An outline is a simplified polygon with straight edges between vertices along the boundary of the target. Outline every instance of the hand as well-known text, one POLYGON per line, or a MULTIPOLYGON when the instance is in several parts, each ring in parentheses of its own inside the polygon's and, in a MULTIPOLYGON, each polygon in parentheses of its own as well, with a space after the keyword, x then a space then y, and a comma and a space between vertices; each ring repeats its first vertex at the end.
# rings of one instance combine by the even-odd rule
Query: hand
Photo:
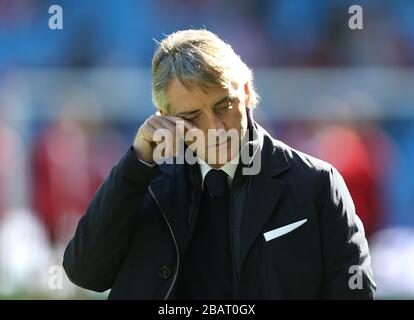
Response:
POLYGON ((169 130, 174 138, 174 145, 170 146, 166 145, 165 151, 162 157, 176 156, 176 148, 175 144, 177 131, 176 126, 177 121, 181 121, 184 122, 184 129, 190 130, 194 127, 191 122, 180 117, 170 116, 161 116, 158 111, 157 113, 149 117, 139 128, 134 141, 133 146, 138 158, 148 163, 153 163, 154 161, 153 154, 154 148, 163 141, 154 141, 154 133, 159 129, 165 129, 169 130))

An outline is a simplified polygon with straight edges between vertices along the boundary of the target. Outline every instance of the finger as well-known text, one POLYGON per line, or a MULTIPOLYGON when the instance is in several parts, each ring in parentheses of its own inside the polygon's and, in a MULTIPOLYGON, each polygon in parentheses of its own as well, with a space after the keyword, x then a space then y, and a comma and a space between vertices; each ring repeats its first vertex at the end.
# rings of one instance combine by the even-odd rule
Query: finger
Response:
MULTIPOLYGON (((185 128, 176 124, 178 123, 170 120, 165 117, 157 117, 156 119, 157 123, 162 123, 162 126, 169 128, 173 133, 172 149, 169 148, 167 151, 172 153, 169 153, 169 156, 178 156, 184 150, 184 146, 181 144, 184 144, 185 128)), ((177 121, 181 121, 184 120, 178 117, 175 117, 177 121)))
POLYGON ((157 129, 155 125, 149 120, 151 119, 147 119, 142 128, 142 135, 146 141, 153 142, 154 140, 153 141, 154 134, 157 129))
POLYGON ((159 126, 156 127, 161 128, 165 128, 170 130, 174 132, 176 128, 175 124, 171 122, 166 119, 164 119, 160 117, 156 117, 152 120, 159 126))
POLYGON ((177 126, 177 124, 170 121, 169 120, 162 117, 157 117, 157 118, 153 120, 155 121, 163 127, 167 128, 172 131, 174 139, 174 143, 177 136, 179 137, 177 138, 184 140, 185 132, 185 128, 180 126, 177 126))
POLYGON ((162 117, 154 117, 156 118, 152 119, 152 125, 157 128, 161 128, 170 130, 174 137, 174 139, 177 133, 179 137, 183 137, 184 135, 185 128, 180 127, 182 126, 177 126, 177 124, 170 121, 169 120, 162 117))
POLYGON ((152 120, 153 125, 160 129, 167 130, 171 134, 163 140, 164 144, 163 156, 166 157, 171 157, 175 155, 175 143, 177 134, 177 132, 179 137, 180 135, 178 131, 180 131, 174 123, 173 123, 164 118, 160 117, 156 117, 152 120))

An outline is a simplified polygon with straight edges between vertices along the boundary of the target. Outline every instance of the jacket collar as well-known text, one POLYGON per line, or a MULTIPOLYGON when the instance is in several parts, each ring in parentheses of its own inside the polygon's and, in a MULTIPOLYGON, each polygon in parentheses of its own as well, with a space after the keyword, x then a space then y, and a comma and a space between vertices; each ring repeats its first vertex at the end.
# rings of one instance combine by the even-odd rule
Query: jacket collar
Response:
POLYGON ((257 128, 260 148, 261 166, 260 171, 255 175, 249 176, 249 187, 242 220, 240 233, 240 245, 239 252, 240 264, 242 265, 247 255, 255 240, 262 235, 262 231, 263 227, 272 214, 284 191, 286 183, 278 177, 291 167, 283 147, 283 143, 272 138, 266 130, 257 124, 255 124, 257 128))
MULTIPOLYGON (((289 169, 290 165, 284 152, 283 143, 272 138, 268 132, 258 124, 254 122, 254 138, 245 145, 253 150, 253 155, 247 163, 240 163, 237 169, 235 178, 239 177, 249 179, 249 187, 241 226, 240 243, 240 260, 242 264, 256 238, 261 235, 263 227, 280 199, 286 183, 276 177, 289 169), (241 169, 250 168, 254 166, 260 156, 260 170, 254 175, 244 175, 241 169)), ((188 225, 182 221, 188 221, 191 187, 188 177, 188 170, 194 167, 183 164, 160 164, 159 169, 160 173, 156 175, 151 183, 151 187, 158 200, 162 210, 171 224, 180 250, 183 250, 187 239, 188 225)))
MULTIPOLYGON (((236 162, 229 161, 221 167, 217 169, 216 169, 212 167, 201 159, 202 158, 197 158, 198 164, 199 165, 202 178, 202 187, 203 189, 204 180, 206 176, 210 170, 221 170, 225 172, 230 179, 230 181, 233 179, 238 165, 236 162)), ((235 157, 239 158, 239 154, 238 153, 235 157)))

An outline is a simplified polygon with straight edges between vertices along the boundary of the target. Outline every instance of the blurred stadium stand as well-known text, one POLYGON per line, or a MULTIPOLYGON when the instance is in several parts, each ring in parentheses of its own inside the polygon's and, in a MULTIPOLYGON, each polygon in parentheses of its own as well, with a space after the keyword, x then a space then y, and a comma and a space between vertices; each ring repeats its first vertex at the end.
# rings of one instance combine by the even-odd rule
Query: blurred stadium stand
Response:
POLYGON ((60 0, 64 15, 64 30, 52 32, 47 26, 49 0, 0 0, 0 298, 103 298, 106 294, 93 294, 74 287, 66 278, 62 290, 49 290, 50 265, 61 265, 62 251, 94 192, 112 167, 129 146, 140 123, 154 111, 151 101, 150 66, 155 40, 178 29, 205 27, 226 39, 255 71, 256 83, 262 102, 254 113, 256 120, 277 137, 294 147, 331 162, 339 169, 348 185, 369 238, 379 298, 414 298, 414 69, 414 1, 366 1, 359 3, 364 9, 364 31, 348 30, 348 8, 354 1, 303 0, 293 1, 284 0, 238 1, 173 0, 167 1, 100 1, 60 0))

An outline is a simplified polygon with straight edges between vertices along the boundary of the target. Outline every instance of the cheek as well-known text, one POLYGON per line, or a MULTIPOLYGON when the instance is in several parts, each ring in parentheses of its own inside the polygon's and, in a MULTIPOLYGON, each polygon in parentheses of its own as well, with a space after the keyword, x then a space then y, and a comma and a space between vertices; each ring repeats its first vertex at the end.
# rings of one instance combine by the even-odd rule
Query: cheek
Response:
POLYGON ((236 109, 232 115, 232 119, 233 127, 238 127, 236 128, 242 129, 247 127, 247 118, 246 111, 244 107, 240 107, 236 109))
POLYGON ((198 128, 196 129, 200 130, 203 134, 205 137, 208 131, 208 129, 205 123, 206 122, 200 121, 196 121, 198 122, 193 122, 193 124, 198 128))
POLYGON ((195 136, 198 137, 193 139, 195 140, 188 140, 187 142, 191 143, 195 143, 196 144, 194 145, 201 146, 201 140, 204 140, 205 145, 207 142, 207 132, 208 132, 206 127, 205 124, 200 121, 193 121, 193 125, 196 127, 197 133, 195 136))

